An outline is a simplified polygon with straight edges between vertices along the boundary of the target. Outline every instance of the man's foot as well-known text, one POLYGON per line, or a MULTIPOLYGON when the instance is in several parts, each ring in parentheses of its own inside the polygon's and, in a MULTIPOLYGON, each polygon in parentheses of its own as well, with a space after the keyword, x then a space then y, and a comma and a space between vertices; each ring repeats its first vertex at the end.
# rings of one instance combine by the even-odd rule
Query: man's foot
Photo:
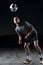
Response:
POLYGON ((31 60, 27 59, 22 63, 26 64, 30 64, 31 62, 31 60))
POLYGON ((40 58, 40 62, 39 60, 40 64, 43 64, 43 58, 40 58))

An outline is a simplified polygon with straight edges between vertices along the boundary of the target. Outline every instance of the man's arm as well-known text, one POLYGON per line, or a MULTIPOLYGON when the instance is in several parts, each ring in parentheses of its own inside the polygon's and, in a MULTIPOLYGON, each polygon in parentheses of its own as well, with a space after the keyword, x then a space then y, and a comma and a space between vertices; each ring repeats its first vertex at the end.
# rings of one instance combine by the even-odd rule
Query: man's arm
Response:
POLYGON ((22 42, 21 39, 22 41, 22 37, 20 33, 17 28, 16 26, 15 30, 18 35, 19 40, 19 44, 23 43, 22 42))
POLYGON ((33 31, 36 31, 32 25, 31 26, 32 29, 30 33, 29 31, 25 37, 25 39, 32 34, 33 31))
POLYGON ((19 44, 23 43, 22 42, 22 36, 20 35, 18 35, 19 39, 19 44))

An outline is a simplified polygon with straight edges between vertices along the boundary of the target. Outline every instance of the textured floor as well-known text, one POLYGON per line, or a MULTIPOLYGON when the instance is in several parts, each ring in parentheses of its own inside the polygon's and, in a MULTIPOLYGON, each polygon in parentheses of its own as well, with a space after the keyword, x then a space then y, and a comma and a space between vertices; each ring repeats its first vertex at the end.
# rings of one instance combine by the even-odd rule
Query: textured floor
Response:
MULTIPOLYGON (((8 50, 6 51, 0 51, 0 65, 26 65, 24 64, 23 63, 23 62, 26 58, 26 53, 25 55, 24 50, 8 50)), ((32 64, 25 64, 28 65, 43 65, 43 64, 40 64, 39 61, 39 57, 37 53, 32 51, 31 55, 32 59, 32 64)))

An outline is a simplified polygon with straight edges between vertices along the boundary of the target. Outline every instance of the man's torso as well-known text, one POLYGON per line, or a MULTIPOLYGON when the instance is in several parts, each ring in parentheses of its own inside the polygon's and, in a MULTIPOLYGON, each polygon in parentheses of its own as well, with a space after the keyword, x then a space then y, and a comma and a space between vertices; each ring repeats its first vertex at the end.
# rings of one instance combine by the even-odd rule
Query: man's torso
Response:
POLYGON ((30 24, 26 22, 22 25, 21 26, 17 26, 15 29, 17 33, 24 34, 25 35, 29 32, 30 33, 32 29, 30 24))

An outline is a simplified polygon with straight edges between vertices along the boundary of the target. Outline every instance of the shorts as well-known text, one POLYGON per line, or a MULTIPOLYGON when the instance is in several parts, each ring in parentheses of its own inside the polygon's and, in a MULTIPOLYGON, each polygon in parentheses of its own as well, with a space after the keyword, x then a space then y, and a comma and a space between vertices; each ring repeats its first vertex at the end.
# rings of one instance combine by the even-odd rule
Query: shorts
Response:
POLYGON ((38 36, 36 32, 34 30, 31 35, 28 37, 26 37, 28 38, 24 40, 24 42, 28 43, 32 43, 30 42, 38 40, 38 36))

